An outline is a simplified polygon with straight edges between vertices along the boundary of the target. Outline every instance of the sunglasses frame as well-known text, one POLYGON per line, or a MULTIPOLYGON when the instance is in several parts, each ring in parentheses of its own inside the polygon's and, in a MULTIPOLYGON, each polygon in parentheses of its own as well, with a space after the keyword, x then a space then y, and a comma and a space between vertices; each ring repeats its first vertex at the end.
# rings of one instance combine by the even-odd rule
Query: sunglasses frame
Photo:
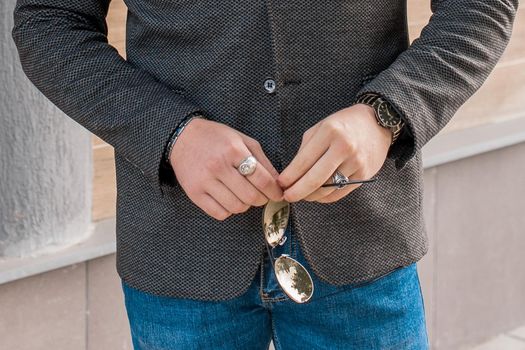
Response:
POLYGON ((375 178, 367 179, 353 180, 343 181, 339 183, 330 183, 321 185, 321 187, 329 187, 334 186, 340 188, 342 188, 347 185, 353 184, 357 184, 362 183, 360 184, 375 182, 377 179, 377 177, 373 177, 375 178))
MULTIPOLYGON (((269 205, 280 203, 286 203, 287 211, 287 215, 285 225, 278 227, 278 230, 282 228, 285 232, 289 224, 291 204, 286 201, 277 201, 269 200, 264 206, 262 213, 262 226, 265 244, 271 262, 272 268, 276 277, 280 287, 287 296, 293 301, 297 303, 305 303, 309 301, 313 295, 314 291, 314 286, 313 279, 309 271, 299 262, 288 254, 282 253, 279 257, 275 258, 272 252, 278 245, 282 246, 288 237, 284 234, 273 244, 268 240, 269 236, 266 231, 265 222, 265 215, 269 205), (295 264, 301 267, 306 273, 311 283, 311 292, 307 299, 303 300, 296 300, 283 286, 278 276, 275 265, 282 259, 289 259, 295 264)), ((337 187, 341 188, 349 184, 365 183, 376 182, 377 177, 363 180, 350 180, 343 183, 338 183, 324 184, 320 187, 338 186, 337 187)))
MULTIPOLYGON (((290 203, 285 201, 275 201, 269 200, 265 205, 262 212, 262 223, 265 245, 271 262, 272 268, 277 279, 277 281, 282 291, 293 301, 297 303, 305 303, 309 301, 313 295, 314 291, 314 286, 313 279, 309 271, 299 262, 288 254, 282 253, 277 259, 273 254, 273 249, 284 244, 287 240, 287 236, 283 234, 273 245, 268 239, 269 235, 267 234, 265 224, 265 215, 269 205, 273 205, 281 202, 286 203, 285 207, 287 207, 287 215, 285 225, 281 226, 285 232, 289 224, 290 216, 290 203), (297 300, 282 284, 276 271, 276 264, 285 259, 290 260, 294 265, 296 264, 306 272, 311 285, 311 291, 306 299, 302 300, 297 300)), ((281 230, 281 227, 277 228, 281 230)))

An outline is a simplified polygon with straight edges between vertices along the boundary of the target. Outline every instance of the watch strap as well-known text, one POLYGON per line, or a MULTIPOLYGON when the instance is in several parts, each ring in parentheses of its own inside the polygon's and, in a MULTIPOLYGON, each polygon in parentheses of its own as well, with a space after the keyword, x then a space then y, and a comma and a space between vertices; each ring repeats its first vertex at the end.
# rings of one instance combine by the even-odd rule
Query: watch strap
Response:
MULTIPOLYGON (((392 137, 391 146, 398 139, 405 124, 403 120, 397 125, 392 127, 390 126, 383 125, 379 116, 379 110, 378 108, 381 103, 385 103, 391 104, 380 95, 380 94, 372 92, 366 92, 357 97, 354 103, 355 104, 359 103, 363 103, 371 106, 374 108, 376 120, 379 125, 383 127, 388 128, 392 133, 392 137)), ((397 109, 393 108, 391 109, 395 111, 397 109)), ((399 116, 400 119, 401 115, 396 112, 399 116)))

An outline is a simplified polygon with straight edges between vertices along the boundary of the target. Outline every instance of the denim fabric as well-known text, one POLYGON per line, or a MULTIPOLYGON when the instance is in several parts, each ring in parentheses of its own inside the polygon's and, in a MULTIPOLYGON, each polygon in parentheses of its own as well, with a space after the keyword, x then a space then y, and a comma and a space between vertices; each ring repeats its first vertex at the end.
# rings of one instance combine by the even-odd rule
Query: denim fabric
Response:
POLYGON ((122 282, 134 349, 229 349, 268 349, 272 337, 276 350, 311 349, 387 349, 420 350, 429 348, 425 321, 424 306, 417 270, 415 263, 394 270, 372 281, 355 285, 334 285, 323 282, 312 271, 304 257, 289 224, 285 232, 287 239, 282 246, 278 246, 273 250, 275 258, 285 252, 297 260, 310 272, 314 283, 314 291, 309 303, 297 304, 290 300, 280 288, 266 252, 262 257, 260 266, 248 290, 239 297, 223 301, 207 301, 159 296, 137 290, 122 282))

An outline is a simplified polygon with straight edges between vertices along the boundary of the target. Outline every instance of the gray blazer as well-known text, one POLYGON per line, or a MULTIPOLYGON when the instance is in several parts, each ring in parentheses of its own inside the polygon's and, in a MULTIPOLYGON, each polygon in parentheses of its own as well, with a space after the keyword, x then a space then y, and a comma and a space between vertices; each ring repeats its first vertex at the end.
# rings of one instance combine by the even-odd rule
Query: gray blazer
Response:
POLYGON ((117 269, 120 276, 133 287, 155 294, 206 300, 223 300, 241 295, 249 287, 265 249, 261 223, 262 207, 255 207, 221 221, 210 217, 187 197, 171 170, 160 162, 171 131, 186 114, 198 111, 257 139, 277 170, 281 172, 296 154, 304 131, 333 112, 351 105, 359 94, 369 91, 379 92, 399 110, 407 122, 407 131, 391 150, 374 183, 364 185, 338 201, 326 204, 306 201, 291 203, 291 224, 311 269, 321 280, 337 285, 364 282, 416 261, 427 252, 428 244, 422 209, 422 175, 421 148, 448 123, 460 106, 482 85, 500 57, 509 40, 519 0, 431 0, 432 16, 420 35, 411 45, 408 37, 406 0, 219 0, 127 0, 126 61, 108 41, 105 18, 110 0, 17 0, 12 33, 25 74, 46 97, 71 118, 114 147, 117 182, 117 269), (266 79, 276 80, 276 90, 270 93, 263 86, 266 79))

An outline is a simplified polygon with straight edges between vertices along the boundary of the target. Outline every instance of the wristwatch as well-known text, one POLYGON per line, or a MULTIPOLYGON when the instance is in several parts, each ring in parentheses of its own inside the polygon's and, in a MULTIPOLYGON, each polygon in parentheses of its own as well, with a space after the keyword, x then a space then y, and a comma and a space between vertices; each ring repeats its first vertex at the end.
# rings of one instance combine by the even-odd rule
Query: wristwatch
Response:
POLYGON ((370 92, 368 92, 359 96, 353 104, 362 103, 372 106, 375 112, 375 116, 378 124, 392 131, 392 145, 397 140, 405 123, 400 115, 392 105, 379 94, 370 92))

